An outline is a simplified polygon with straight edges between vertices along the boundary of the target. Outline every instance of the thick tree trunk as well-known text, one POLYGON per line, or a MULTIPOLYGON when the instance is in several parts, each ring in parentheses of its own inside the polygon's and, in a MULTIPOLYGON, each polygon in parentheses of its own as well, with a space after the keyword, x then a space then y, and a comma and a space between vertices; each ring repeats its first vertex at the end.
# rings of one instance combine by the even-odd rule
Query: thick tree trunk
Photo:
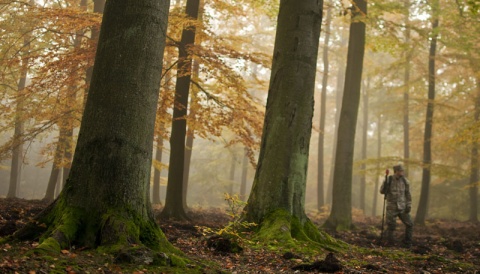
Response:
MULTIPOLYGON (((175 97, 170 145, 171 149, 169 165, 168 179, 165 206, 159 217, 163 219, 172 219, 187 220, 189 219, 185 211, 183 197, 183 192, 185 160, 185 144, 187 127, 186 122, 192 66, 192 58, 188 53, 188 47, 194 44, 195 38, 195 27, 191 26, 188 28, 184 28, 179 46, 179 55, 175 93, 175 97)), ((186 9, 186 15, 193 19, 197 19, 199 10, 199 0, 187 0, 186 9)))
POLYGON ((346 229, 350 229, 352 225, 352 176, 355 135, 359 104, 365 42, 365 22, 362 21, 366 18, 367 6, 366 0, 356 0, 353 5, 352 22, 350 26, 350 32, 347 59, 347 63, 344 92, 338 130, 338 141, 336 151, 332 200, 332 209, 329 217, 324 225, 327 227, 338 230, 346 229))
MULTIPOLYGON (((88 90, 90 87, 90 85, 92 77, 93 70, 93 66, 92 66, 88 68, 87 69, 85 82, 86 80, 86 85, 87 89, 84 94, 84 105, 86 102, 88 94, 88 90)), ((95 13, 103 14, 105 6, 105 1, 107 0, 93 0, 94 4, 93 11, 95 13)), ((99 37, 100 31, 98 28, 94 27, 91 31, 91 35, 90 39, 92 43, 97 44, 99 37)))
POLYGON ((325 25, 325 37, 323 51, 323 62, 324 68, 322 82, 322 86, 320 102, 321 103, 320 110, 319 140, 318 145, 318 157, 317 180, 317 210, 321 210, 325 203, 324 184, 325 179, 324 168, 324 143, 325 131, 326 109, 326 102, 329 71, 329 62, 328 55, 330 35, 331 15, 331 6, 329 5, 327 9, 327 15, 325 25))
MULTIPOLYGON (((33 222, 14 235, 20 239, 38 237, 37 233, 45 224, 47 229, 41 238, 45 239, 36 249, 60 250, 73 244, 77 246, 94 247, 101 246, 112 252, 128 249, 134 245, 147 246, 147 250, 177 252, 168 242, 154 221, 149 200, 149 191, 153 143, 154 125, 162 66, 163 51, 165 46, 169 1, 141 0, 126 0, 124 1, 108 1, 106 5, 92 77, 92 81, 81 125, 71 171, 67 184, 58 199, 33 222)), ((165 256, 162 262, 169 263, 165 256)), ((157 255, 154 259, 163 259, 157 255)))
POLYGON ((423 164, 422 181, 420 198, 418 208, 415 219, 415 223, 419 225, 424 225, 428 212, 429 193, 430 189, 431 171, 431 166, 432 162, 431 155, 431 143, 433 127, 434 106, 435 94, 435 64, 437 40, 437 30, 439 23, 438 18, 435 18, 432 24, 432 31, 433 35, 430 44, 429 59, 428 90, 428 100, 426 114, 424 137, 423 164))
POLYGON ((250 194, 243 218, 248 221, 259 224, 257 235, 263 242, 279 242, 283 245, 294 243, 293 238, 309 241, 314 241, 324 245, 332 245, 336 242, 326 234, 320 232, 306 216, 304 207, 307 171, 313 112, 315 76, 322 15, 323 1, 300 0, 302 1, 281 1, 280 5, 269 89, 259 159, 251 193, 250 194))

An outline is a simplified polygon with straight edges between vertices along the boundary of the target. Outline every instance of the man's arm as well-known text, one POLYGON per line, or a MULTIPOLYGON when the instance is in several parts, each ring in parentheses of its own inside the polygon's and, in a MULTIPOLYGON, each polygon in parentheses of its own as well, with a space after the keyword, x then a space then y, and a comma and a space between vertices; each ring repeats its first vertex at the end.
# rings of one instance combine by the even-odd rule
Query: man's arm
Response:
POLYGON ((381 194, 386 194, 388 190, 389 186, 389 182, 388 182, 391 176, 387 177, 386 177, 381 186, 380 191, 381 194))

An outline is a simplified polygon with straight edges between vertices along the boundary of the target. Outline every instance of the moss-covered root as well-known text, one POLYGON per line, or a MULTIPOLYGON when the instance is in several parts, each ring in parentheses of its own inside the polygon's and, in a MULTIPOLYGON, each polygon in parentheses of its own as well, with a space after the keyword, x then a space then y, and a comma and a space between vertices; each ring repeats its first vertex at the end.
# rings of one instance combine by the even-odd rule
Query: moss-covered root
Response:
POLYGON ((323 248, 332 251, 340 251, 348 246, 346 244, 333 238, 325 232, 321 231, 308 219, 303 224, 294 216, 283 210, 278 210, 266 216, 260 225, 259 229, 256 234, 255 240, 271 244, 277 244, 286 248, 296 248, 300 246, 299 242, 312 244, 314 246, 323 248))

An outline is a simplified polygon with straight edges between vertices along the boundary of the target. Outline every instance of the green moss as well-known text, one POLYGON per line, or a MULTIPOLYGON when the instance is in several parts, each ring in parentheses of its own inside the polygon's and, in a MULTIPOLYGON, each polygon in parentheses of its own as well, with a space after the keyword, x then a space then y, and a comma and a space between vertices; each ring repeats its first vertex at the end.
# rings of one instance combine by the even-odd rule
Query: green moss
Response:
POLYGON ((266 243, 269 248, 280 252, 294 250, 299 250, 299 252, 310 254, 318 254, 320 250, 326 250, 339 252, 348 247, 348 245, 331 237, 326 233, 319 230, 309 219, 303 225, 299 219, 284 210, 278 210, 266 216, 256 232, 253 240, 260 243, 266 243))
POLYGON ((38 254, 53 253, 58 253, 61 251, 61 247, 57 240, 51 237, 48 238, 41 242, 42 243, 35 248, 34 252, 38 254))

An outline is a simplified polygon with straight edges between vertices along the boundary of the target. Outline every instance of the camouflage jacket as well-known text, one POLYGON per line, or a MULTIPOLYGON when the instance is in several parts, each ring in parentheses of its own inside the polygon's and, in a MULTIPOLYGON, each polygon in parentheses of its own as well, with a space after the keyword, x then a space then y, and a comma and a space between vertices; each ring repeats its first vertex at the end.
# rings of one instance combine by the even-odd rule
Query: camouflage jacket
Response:
POLYGON ((410 185, 408 179, 404 177, 397 178, 396 176, 390 175, 386 181, 384 181, 380 189, 380 193, 386 195, 387 203, 387 210, 399 210, 403 211, 407 207, 411 207, 411 200, 410 185))

